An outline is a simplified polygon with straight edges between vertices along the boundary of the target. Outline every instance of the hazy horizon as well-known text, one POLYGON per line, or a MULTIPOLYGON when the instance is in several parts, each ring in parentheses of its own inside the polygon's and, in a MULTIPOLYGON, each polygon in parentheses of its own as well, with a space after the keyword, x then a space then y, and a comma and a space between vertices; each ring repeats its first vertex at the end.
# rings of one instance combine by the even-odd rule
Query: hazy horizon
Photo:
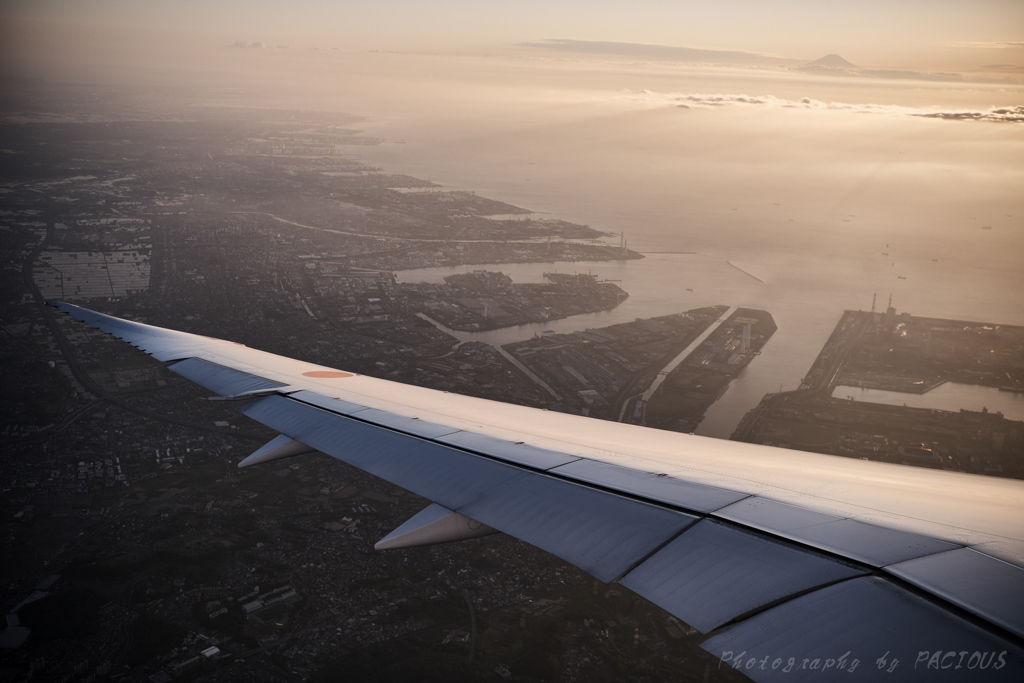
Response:
MULTIPOLYGON (((240 55, 273 54, 276 61, 296 60, 291 67, 315 69, 330 61, 373 50, 428 54, 499 55, 526 58, 609 55, 685 61, 704 58, 696 50, 747 54, 753 63, 806 62, 837 53, 853 64, 872 69, 979 74, 1019 81, 1024 69, 1024 6, 1012 0, 986 0, 968 5, 951 0, 893 3, 878 0, 845 4, 790 0, 768 3, 733 0, 715 3, 678 3, 650 0, 635 3, 527 2, 478 3, 462 0, 422 3, 408 1, 334 3, 311 0, 296 2, 134 2, 130 0, 98 0, 84 4, 65 0, 13 1, 0 8, 5 73, 60 79, 94 78, 104 82, 158 78, 184 81, 198 72, 227 74, 256 66, 240 62, 240 55)), ((717 55, 736 63, 737 56, 717 55)))

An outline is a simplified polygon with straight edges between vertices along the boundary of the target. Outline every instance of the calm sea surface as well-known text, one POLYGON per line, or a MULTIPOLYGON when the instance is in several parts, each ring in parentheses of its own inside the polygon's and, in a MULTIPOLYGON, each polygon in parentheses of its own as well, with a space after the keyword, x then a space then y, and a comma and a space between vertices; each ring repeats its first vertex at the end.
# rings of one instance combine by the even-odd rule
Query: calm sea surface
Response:
MULTIPOLYGON (((630 248, 643 252, 697 252, 693 254, 651 253, 639 261, 491 266, 518 281, 540 281, 544 272, 591 272, 620 283, 631 297, 613 311, 461 337, 501 344, 526 338, 547 329, 567 332, 720 304, 759 308, 772 313, 779 331, 708 413, 697 433, 727 438, 743 415, 767 393, 797 387, 845 309, 870 310, 874 295, 881 310, 891 301, 900 312, 940 318, 1024 325, 1024 206, 1019 189, 1024 183, 1022 126, 857 115, 838 112, 773 112, 756 120, 746 111, 688 111, 585 104, 560 109, 547 120, 478 117, 453 124, 409 117, 371 122, 367 133, 406 142, 358 150, 358 157, 380 166, 610 232, 625 232, 630 248), (970 155, 992 154, 987 166, 970 155), (738 150, 734 137, 752 147, 738 150), (932 135, 946 136, 937 148, 932 135)), ((441 281, 444 275, 486 266, 403 271, 401 281, 441 281)))

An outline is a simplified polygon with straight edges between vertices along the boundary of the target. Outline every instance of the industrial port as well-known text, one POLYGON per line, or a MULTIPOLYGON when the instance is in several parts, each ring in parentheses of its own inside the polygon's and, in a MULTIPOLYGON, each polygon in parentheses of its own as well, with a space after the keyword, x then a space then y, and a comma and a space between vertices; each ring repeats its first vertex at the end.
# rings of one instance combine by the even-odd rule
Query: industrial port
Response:
POLYGON ((865 459, 1024 479, 1024 426, 1021 415, 1004 413, 997 406, 1004 403, 1015 410, 1024 386, 1024 327, 926 318, 899 313, 890 305, 885 312, 846 311, 797 391, 769 395, 745 417, 732 438, 749 442, 865 459), (954 402, 961 406, 967 393, 983 396, 981 405, 968 409, 942 405, 937 395, 960 392, 954 402))

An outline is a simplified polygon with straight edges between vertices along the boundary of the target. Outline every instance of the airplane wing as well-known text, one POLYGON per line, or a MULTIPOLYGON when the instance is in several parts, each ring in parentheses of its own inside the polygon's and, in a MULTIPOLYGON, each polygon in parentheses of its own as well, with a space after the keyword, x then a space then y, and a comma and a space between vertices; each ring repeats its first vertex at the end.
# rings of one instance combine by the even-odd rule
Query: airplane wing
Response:
POLYGON ((238 410, 282 434, 239 464, 245 466, 305 452, 321 451, 434 502, 377 544, 383 549, 505 532, 559 557, 605 582, 619 582, 708 636, 701 647, 756 681, 841 680, 1024 680, 1024 482, 806 453, 656 430, 494 402, 362 376, 255 350, 243 345, 119 319, 65 303, 53 303, 58 309, 169 364, 169 369, 224 397, 249 400, 238 410))

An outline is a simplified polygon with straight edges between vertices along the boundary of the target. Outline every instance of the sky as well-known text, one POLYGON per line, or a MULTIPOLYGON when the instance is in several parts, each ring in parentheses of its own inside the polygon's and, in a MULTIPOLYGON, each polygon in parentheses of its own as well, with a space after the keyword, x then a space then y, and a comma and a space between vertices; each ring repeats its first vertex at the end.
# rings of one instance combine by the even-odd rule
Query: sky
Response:
POLYGON ((63 78, 124 79, 149 75, 232 68, 227 46, 240 43, 262 45, 279 52, 330 51, 348 54, 376 50, 471 54, 513 51, 521 44, 550 40, 605 41, 744 52, 809 61, 833 52, 858 65, 928 71, 974 72, 991 65, 1008 74, 1024 74, 1024 4, 1017 0, 861 0, 841 3, 816 0, 635 0, 631 2, 600 0, 377 0, 373 1, 311 0, 272 1, 266 0, 5 0, 0 6, 0 33, 3 68, 7 74, 63 78))

